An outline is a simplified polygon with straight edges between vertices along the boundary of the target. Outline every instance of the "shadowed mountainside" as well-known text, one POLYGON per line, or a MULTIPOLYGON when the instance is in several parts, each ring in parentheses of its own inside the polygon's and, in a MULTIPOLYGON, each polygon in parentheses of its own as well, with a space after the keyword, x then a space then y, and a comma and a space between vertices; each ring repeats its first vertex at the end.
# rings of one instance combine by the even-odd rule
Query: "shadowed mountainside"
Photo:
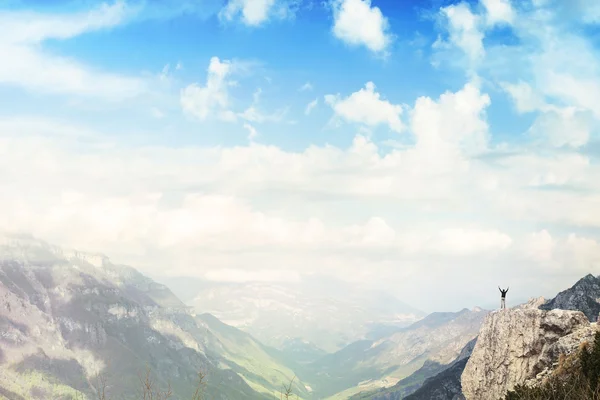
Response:
MULTIPOLYGON (((112 396, 130 398, 135 395, 139 386, 138 373, 150 366, 157 384, 166 388, 169 381, 177 398, 192 398, 198 371, 207 373, 207 395, 224 399, 271 399, 293 376, 293 372, 284 368, 265 353, 248 352, 246 359, 262 354, 262 360, 271 360, 263 371, 252 370, 250 366, 232 361, 234 349, 224 345, 225 338, 214 333, 207 322, 194 316, 168 288, 149 279, 132 268, 113 264, 106 257, 65 250, 28 237, 9 236, 0 241, 0 333, 0 388, 14 398, 47 398, 51 395, 70 399, 77 392, 93 397, 95 389, 95 376, 100 373, 108 378, 112 396), (269 375, 271 371, 278 371, 278 375, 269 380, 260 375, 269 375)), ((306 393, 301 384, 294 388, 296 393, 306 393)), ((248 337, 245 344, 253 342, 248 337)))

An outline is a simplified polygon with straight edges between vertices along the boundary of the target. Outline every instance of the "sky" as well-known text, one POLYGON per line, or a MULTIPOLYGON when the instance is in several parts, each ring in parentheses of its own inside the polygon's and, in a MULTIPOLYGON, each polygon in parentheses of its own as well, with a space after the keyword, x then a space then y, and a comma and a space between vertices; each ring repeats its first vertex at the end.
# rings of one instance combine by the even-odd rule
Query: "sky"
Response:
POLYGON ((600 3, 583 0, 481 0, 477 1, 407 0, 123 0, 100 2, 84 0, 0 0, 0 227, 6 231, 28 233, 58 245, 107 254, 114 261, 128 263, 153 277, 188 276, 219 282, 295 282, 317 275, 391 293, 413 306, 430 311, 455 310, 496 301, 498 286, 510 286, 513 298, 550 297, 588 273, 600 275, 600 3))

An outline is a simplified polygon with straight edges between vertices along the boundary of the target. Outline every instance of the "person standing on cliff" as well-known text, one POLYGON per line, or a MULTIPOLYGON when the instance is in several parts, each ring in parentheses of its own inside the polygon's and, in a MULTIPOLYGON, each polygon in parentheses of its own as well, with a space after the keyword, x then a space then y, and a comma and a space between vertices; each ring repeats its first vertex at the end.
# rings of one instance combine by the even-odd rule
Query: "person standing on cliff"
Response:
POLYGON ((501 293, 501 309, 505 309, 506 307, 506 303, 505 301, 507 291, 508 293, 509 287, 508 288, 504 290, 499 287, 498 288, 501 293))

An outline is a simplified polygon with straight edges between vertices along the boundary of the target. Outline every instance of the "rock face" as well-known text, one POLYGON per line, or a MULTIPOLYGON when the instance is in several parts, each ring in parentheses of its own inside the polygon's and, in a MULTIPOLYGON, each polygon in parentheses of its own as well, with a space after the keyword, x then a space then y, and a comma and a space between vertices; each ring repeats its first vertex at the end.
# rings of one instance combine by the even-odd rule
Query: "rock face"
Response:
POLYGON ((553 299, 540 306, 543 310, 559 309, 570 310, 578 310, 583 312, 591 322, 596 322, 600 311, 600 304, 598 300, 600 299, 600 278, 594 276, 590 274, 580 280, 570 288, 561 292, 553 299))
POLYGON ((76 394, 96 398, 95 376, 98 372, 106 375, 111 384, 110 395, 116 398, 133 398, 138 394, 137 373, 150 366, 160 387, 166 387, 167 381, 172 382, 175 398, 192 398, 197 370, 205 370, 213 381, 206 386, 209 397, 224 399, 264 399, 273 397, 255 391, 231 368, 221 368, 219 341, 204 323, 188 314, 184 304, 165 287, 144 276, 132 268, 113 264, 105 257, 65 251, 35 239, 15 237, 0 238, 0 398, 31 399, 70 398, 76 394))
POLYGON ((476 345, 461 377, 462 389, 467 400, 499 400, 517 384, 535 383, 552 370, 560 354, 569 354, 577 349, 582 340, 591 339, 596 329, 596 324, 590 324, 587 318, 582 312, 555 309, 550 311, 542 310, 538 308, 544 301, 543 297, 516 308, 496 311, 489 314, 483 324, 476 345))

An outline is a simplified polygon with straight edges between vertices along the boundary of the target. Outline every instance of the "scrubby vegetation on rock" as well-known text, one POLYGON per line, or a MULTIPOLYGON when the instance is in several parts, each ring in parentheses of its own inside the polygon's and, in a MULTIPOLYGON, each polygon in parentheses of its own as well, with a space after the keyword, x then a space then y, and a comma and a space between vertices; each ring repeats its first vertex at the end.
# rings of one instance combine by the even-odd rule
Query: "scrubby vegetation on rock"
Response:
POLYGON ((600 332, 596 332, 593 345, 583 342, 577 353, 567 357, 561 357, 555 371, 538 386, 532 387, 525 385, 518 385, 506 395, 505 400, 600 400, 600 332))

